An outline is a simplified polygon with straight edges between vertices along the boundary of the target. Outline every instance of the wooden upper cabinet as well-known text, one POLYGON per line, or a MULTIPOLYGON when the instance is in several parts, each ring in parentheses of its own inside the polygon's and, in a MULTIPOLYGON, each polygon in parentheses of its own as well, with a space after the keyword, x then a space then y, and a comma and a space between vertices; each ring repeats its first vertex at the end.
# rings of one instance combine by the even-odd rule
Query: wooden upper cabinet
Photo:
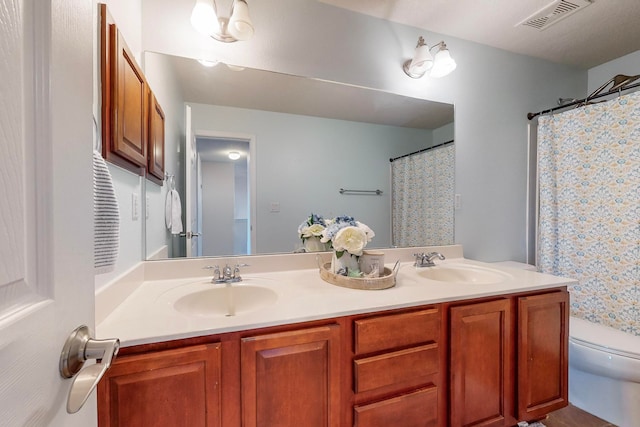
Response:
POLYGON ((164 113, 153 92, 149 91, 149 133, 148 156, 148 161, 147 178, 161 185, 164 178, 164 172, 165 154, 164 150, 165 130, 165 118, 164 113))
POLYGON ((513 370, 512 365, 513 349, 511 306, 510 299, 499 300, 452 307, 450 311, 450 328, 451 332, 450 353, 450 426, 505 426, 510 424, 513 405, 512 382, 513 370))
POLYGON ((114 122, 113 126, 114 132, 111 150, 136 165, 143 167, 147 166, 148 122, 148 103, 149 97, 148 90, 144 76, 124 40, 121 33, 113 26, 110 33, 112 38, 112 56, 115 60, 113 76, 113 117, 114 122))
POLYGON ((242 339, 241 348, 241 365, 242 425, 246 427, 332 427, 340 425, 340 338, 338 325, 329 325, 251 337, 242 339))
POLYGON ((569 315, 569 294, 565 291, 539 295, 522 297, 518 301, 518 419, 527 420, 540 418, 550 412, 568 405, 568 337, 569 315))
POLYGON ((108 161, 140 175, 144 175, 146 170, 147 177, 160 185, 164 177, 164 128, 165 116, 150 88, 142 71, 109 13, 105 4, 100 4, 101 79, 102 111, 102 156, 108 161))
POLYGON ((160 427, 188 426, 193 427, 221 427, 221 343, 215 343, 117 358, 98 385, 98 427, 120 426, 141 427, 151 426, 160 427))

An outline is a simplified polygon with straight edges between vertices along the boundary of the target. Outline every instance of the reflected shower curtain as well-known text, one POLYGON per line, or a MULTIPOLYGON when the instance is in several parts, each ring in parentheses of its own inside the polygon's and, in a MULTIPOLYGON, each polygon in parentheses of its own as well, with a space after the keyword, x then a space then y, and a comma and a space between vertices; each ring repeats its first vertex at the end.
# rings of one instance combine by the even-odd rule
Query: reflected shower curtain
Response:
POLYGON ((443 146, 395 160, 391 163, 392 189, 392 235, 393 245, 402 247, 452 244, 454 239, 453 207, 454 193, 454 144, 443 146))
POLYGON ((539 186, 538 267, 543 272, 575 278, 580 283, 570 288, 572 315, 640 336, 640 91, 609 101, 587 106, 552 116, 541 117, 538 126, 538 174, 539 186))

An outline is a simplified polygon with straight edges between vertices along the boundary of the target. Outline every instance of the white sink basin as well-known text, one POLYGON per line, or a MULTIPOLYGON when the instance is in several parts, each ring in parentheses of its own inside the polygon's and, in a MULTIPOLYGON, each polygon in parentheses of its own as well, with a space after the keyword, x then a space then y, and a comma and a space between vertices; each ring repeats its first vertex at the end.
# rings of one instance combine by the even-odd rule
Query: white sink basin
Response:
POLYGON ((418 270, 418 274, 423 277, 432 280, 444 282, 466 284, 490 284, 499 283, 512 277, 510 275, 499 270, 472 265, 462 264, 441 264, 434 267, 425 267, 418 270))
POLYGON ((264 287, 238 284, 232 284, 231 286, 227 286, 211 288, 188 294, 178 299, 174 304, 174 308, 178 311, 187 314, 202 316, 231 316, 250 312, 274 304, 277 300, 277 294, 272 290, 264 287))
POLYGON ((268 287, 260 284, 246 284, 246 282, 259 283, 263 280, 253 278, 242 282, 229 284, 212 284, 209 280, 205 281, 192 282, 180 285, 165 292, 159 296, 158 302, 166 307, 187 315, 203 317, 210 317, 233 316, 251 312, 273 304, 277 301, 278 297, 277 293, 268 287))

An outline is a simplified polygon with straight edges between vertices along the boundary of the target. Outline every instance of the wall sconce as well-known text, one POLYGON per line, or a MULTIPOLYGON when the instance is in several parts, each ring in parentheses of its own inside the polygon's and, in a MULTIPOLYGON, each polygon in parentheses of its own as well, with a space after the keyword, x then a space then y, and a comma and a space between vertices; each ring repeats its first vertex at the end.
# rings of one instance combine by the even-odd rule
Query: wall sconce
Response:
POLYGON ((413 59, 406 61, 403 66, 404 72, 410 77, 415 79, 420 78, 428 71, 430 76, 438 78, 445 76, 452 72, 457 66, 450 54, 443 40, 430 48, 425 42, 424 38, 420 36, 415 51, 413 59), (434 56, 431 55, 431 50, 438 47, 438 50, 434 56))
POLYGON ((237 151, 232 151, 228 153, 228 158, 232 160, 238 160, 241 156, 241 154, 237 151))
POLYGON ((215 0, 196 0, 196 3, 192 11, 191 20, 192 25, 201 33, 208 35, 219 41, 227 43, 247 40, 253 36, 254 30, 249 14, 248 6, 245 0, 233 0, 230 17, 228 18, 218 16, 215 0))

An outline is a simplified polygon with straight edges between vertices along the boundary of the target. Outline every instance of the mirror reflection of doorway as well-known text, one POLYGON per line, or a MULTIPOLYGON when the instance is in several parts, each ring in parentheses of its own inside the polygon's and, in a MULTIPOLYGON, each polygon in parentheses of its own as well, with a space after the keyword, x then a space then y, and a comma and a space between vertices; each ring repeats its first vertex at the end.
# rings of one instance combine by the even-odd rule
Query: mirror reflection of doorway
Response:
POLYGON ((200 235, 197 243, 199 256, 212 256, 243 255, 252 253, 251 228, 249 152, 250 154, 250 140, 241 139, 196 136, 197 171, 196 175, 197 197, 197 228, 200 235))

